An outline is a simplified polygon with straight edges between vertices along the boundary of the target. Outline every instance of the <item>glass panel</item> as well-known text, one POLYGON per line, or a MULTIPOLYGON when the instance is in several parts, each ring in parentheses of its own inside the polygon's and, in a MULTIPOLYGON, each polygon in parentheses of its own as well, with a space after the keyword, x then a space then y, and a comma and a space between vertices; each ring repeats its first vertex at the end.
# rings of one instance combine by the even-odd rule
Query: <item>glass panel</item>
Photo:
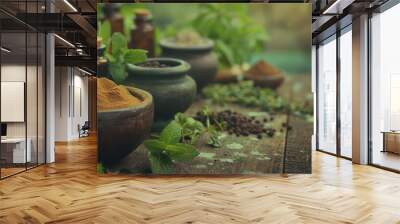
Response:
POLYGON ((39 34, 38 57, 39 58, 38 63, 38 119, 38 144, 37 142, 38 148, 38 164, 42 164, 45 163, 45 68, 44 70, 46 57, 45 50, 45 34, 39 34))
POLYGON ((38 111, 37 102, 38 94, 38 86, 37 88, 38 80, 38 71, 37 64, 38 60, 37 53, 38 38, 36 32, 27 33, 28 42, 27 40, 28 46, 27 45, 28 50, 27 77, 27 83, 26 81, 27 89, 26 99, 27 103, 27 137, 28 147, 27 149, 31 151, 29 160, 27 164, 28 168, 36 166, 37 164, 38 152, 37 154, 38 146, 37 140, 38 124, 38 111))
MULTIPOLYGON (((27 68, 27 109, 27 135, 28 151, 30 147, 31 155, 30 162, 27 163, 28 168, 38 166, 39 152, 38 154, 39 146, 38 139, 39 125, 38 120, 39 112, 39 104, 38 100, 39 96, 39 53, 39 48, 40 42, 39 33, 35 30, 31 30, 27 29, 27 51, 28 55, 27 68)), ((37 13, 41 12, 41 5, 38 0, 33 2, 28 2, 26 10, 27 13, 37 13)), ((36 16, 32 19, 36 19, 39 17, 36 16)))
MULTIPOLYGON (((316 95, 316 80, 317 70, 316 72, 317 66, 317 49, 315 45, 312 45, 312 61, 311 59, 312 65, 312 71, 311 69, 312 75, 312 83, 313 101, 313 108, 314 114, 317 110, 316 105, 317 98, 316 100, 317 93, 316 95)), ((316 150, 316 143, 317 121, 316 123, 317 116, 314 115, 313 118, 313 127, 312 146, 312 150, 316 150)))
POLYGON ((396 28, 400 19, 400 5, 397 5, 392 8, 380 14, 375 15, 372 19, 372 50, 371 105, 371 119, 372 123, 371 127, 372 141, 372 163, 393 169, 400 170, 400 107, 398 98, 400 94, 400 65, 398 57, 400 50, 400 46, 398 41, 400 38, 400 34, 396 28))
POLYGON ((26 37, 25 32, 16 33, 12 32, 3 33, 1 36, 1 46, 7 50, 1 50, 2 57, 1 66, 1 119, 3 128, 1 144, 2 178, 25 170, 26 161, 30 161, 31 150, 26 151, 26 130, 25 107, 26 75, 26 37))
MULTIPOLYGON (((2 114, 2 140, 0 158, 1 176, 2 178, 34 166, 45 161, 45 145, 44 141, 45 131, 45 78, 44 74, 45 54, 45 36, 30 28, 23 23, 0 12, 0 16, 1 48, 2 46, 0 63, 1 67, 2 106, 0 107, 2 114)), ((0 1, 0 7, 23 20, 25 17, 25 12, 30 13, 40 13, 44 12, 44 0, 32 1, 19 0, 13 1, 10 0, 0 1)))
POLYGON ((347 157, 352 158, 352 34, 351 30, 341 35, 340 40, 340 70, 341 68, 340 77, 340 109, 341 131, 341 148, 341 155, 347 157))
POLYGON ((336 153, 336 41, 334 37, 333 40, 325 44, 319 46, 318 51, 318 116, 319 120, 318 127, 318 149, 332 153, 336 153))

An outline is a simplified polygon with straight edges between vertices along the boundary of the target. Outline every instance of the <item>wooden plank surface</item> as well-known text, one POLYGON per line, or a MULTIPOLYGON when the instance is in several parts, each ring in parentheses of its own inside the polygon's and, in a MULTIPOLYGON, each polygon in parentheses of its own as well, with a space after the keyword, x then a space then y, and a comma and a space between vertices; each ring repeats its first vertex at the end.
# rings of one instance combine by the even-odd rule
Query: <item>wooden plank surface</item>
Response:
POLYGON ((74 142, 56 145, 56 163, 41 166, 24 173, 0 181, 0 223, 105 223, 181 224, 196 223, 278 223, 282 224, 303 223, 370 223, 399 224, 400 220, 400 195, 400 175, 369 166, 353 164, 349 161, 319 152, 312 152, 313 163, 311 175, 289 175, 285 177, 278 175, 259 176, 247 175, 239 177, 192 176, 179 177, 175 176, 142 177, 123 175, 111 175, 101 176, 96 173, 97 151, 96 138, 93 136, 74 142))
MULTIPOLYGON (((310 148, 310 141, 312 133, 312 123, 303 121, 299 118, 294 118, 295 123, 288 125, 293 125, 297 132, 291 132, 290 142, 293 147, 288 152, 289 159, 284 159, 285 153, 286 135, 287 129, 281 126, 288 121, 287 113, 282 112, 278 114, 267 114, 257 117, 261 122, 264 118, 274 117, 274 121, 269 121, 265 123, 265 127, 277 129, 277 131, 273 137, 265 137, 258 139, 254 135, 249 137, 230 135, 226 132, 223 132, 222 148, 214 148, 208 145, 206 137, 200 138, 196 145, 200 155, 191 161, 184 163, 177 163, 175 169, 175 174, 258 174, 279 173, 283 173, 284 162, 290 162, 288 171, 296 173, 310 172, 311 157, 310 148), (241 149, 230 149, 229 145, 236 142, 244 147, 241 149)), ((147 157, 147 149, 142 145, 118 164, 107 168, 109 172, 120 172, 136 174, 143 174, 151 173, 151 167, 147 157)), ((309 90, 307 74, 288 77, 284 85, 278 90, 281 95, 290 100, 304 101, 306 92, 309 90), (296 93, 294 99, 290 99, 293 91, 296 93)), ((261 112, 260 109, 253 107, 245 107, 233 104, 225 105, 217 105, 210 102, 199 97, 186 112, 187 115, 193 116, 205 106, 209 107, 209 111, 223 111, 228 109, 248 115, 254 112, 261 112)))

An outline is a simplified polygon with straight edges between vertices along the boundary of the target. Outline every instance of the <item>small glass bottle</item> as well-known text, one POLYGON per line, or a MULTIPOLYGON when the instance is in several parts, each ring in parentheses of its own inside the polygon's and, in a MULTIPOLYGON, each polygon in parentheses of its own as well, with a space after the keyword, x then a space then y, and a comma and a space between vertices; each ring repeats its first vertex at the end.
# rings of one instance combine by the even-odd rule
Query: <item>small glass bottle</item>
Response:
POLYGON ((115 3, 111 4, 105 4, 104 10, 104 14, 105 20, 106 20, 110 21, 112 32, 112 33, 117 32, 119 32, 123 33, 124 31, 124 18, 118 13, 119 9, 119 4, 115 3))
POLYGON ((155 30, 152 23, 152 16, 151 14, 148 10, 142 9, 135 11, 135 27, 131 32, 131 40, 129 44, 129 48, 139 49, 143 49, 148 51, 148 56, 150 57, 154 57, 155 55, 155 30))

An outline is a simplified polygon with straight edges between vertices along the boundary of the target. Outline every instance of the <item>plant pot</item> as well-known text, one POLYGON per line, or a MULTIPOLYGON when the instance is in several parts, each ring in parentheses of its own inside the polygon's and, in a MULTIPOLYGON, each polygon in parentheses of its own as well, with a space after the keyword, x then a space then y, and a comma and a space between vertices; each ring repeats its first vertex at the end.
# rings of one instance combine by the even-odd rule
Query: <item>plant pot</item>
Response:
POLYGON ((97 115, 98 117, 98 138, 99 162, 106 164, 114 164, 116 163, 136 149, 144 140, 148 138, 150 133, 153 122, 153 113, 154 109, 153 102, 153 97, 148 92, 135 88, 127 87, 129 92, 137 98, 141 99, 142 103, 128 108, 102 111, 98 111, 97 115))
POLYGON ((147 61, 157 61, 168 66, 160 68, 145 67, 131 64, 127 65, 128 76, 125 81, 125 85, 133 86, 147 91, 152 94, 154 99, 155 115, 155 127, 155 131, 160 129, 179 112, 183 112, 187 110, 196 98, 196 82, 190 77, 187 74, 190 68, 189 64, 183 60, 167 58, 154 58, 147 61))
POLYGON ((196 46, 184 46, 178 45, 171 41, 167 39, 160 41, 160 45, 162 50, 162 56, 181 59, 189 63, 191 67, 189 74, 196 82, 199 89, 203 87, 207 84, 213 81, 213 80, 217 74, 218 64, 218 60, 216 54, 212 52, 214 44, 213 41, 207 39, 207 42, 204 44, 196 46))

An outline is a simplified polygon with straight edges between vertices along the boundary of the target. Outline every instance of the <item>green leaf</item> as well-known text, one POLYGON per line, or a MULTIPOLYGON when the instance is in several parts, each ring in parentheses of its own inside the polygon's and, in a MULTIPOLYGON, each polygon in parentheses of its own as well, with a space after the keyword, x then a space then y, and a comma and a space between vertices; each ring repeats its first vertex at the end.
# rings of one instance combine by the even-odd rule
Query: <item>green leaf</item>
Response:
POLYGON ((227 148, 233 150, 239 150, 243 148, 243 145, 239 143, 233 143, 226 145, 227 148))
POLYGON ((127 72, 126 72, 124 64, 122 63, 114 62, 116 63, 109 63, 109 70, 111 74, 112 79, 116 82, 119 83, 123 81, 127 76, 127 72))
POLYGON ((199 155, 199 157, 209 160, 213 160, 216 154, 216 153, 201 152, 199 155))
POLYGON ((183 162, 192 160, 194 158, 199 155, 199 153, 194 146, 187 144, 180 143, 176 143, 176 144, 167 145, 165 149, 168 154, 171 158, 172 160, 177 161, 183 162))
POLYGON ((182 136, 182 126, 178 123, 175 121, 171 121, 162 131, 160 135, 160 140, 168 144, 174 144, 179 142, 182 136))
POLYGON ((105 172, 105 169, 102 163, 98 163, 97 166, 97 173, 102 174, 106 173, 105 172))
POLYGON ((104 21, 104 22, 100 24, 98 31, 98 37, 99 35, 102 39, 102 43, 107 44, 111 35, 111 25, 109 21, 104 21))
POLYGON ((157 156, 155 156, 149 153, 149 158, 151 166, 152 172, 155 174, 170 174, 174 173, 175 169, 174 165, 171 159, 166 155, 160 154, 157 156))
POLYGON ((117 33, 113 33, 113 34, 111 37, 111 41, 112 53, 114 57, 117 57, 118 54, 122 54, 127 48, 127 46, 128 46, 126 37, 121 33, 119 32, 115 32, 117 33))
POLYGON ((163 152, 166 146, 167 145, 163 142, 159 140, 153 139, 149 140, 145 140, 144 143, 145 147, 149 150, 152 155, 157 155, 163 152))
POLYGON ((147 52, 146 50, 136 49, 129 49, 125 52, 124 59, 126 63, 136 64, 139 63, 146 61, 147 57, 147 52))
POLYGON ((220 148, 222 145, 221 139, 220 138, 219 133, 211 133, 209 139, 207 143, 208 144, 215 148, 220 148))
POLYGON ((109 52, 105 52, 104 57, 105 55, 105 57, 108 61, 110 63, 116 63, 117 61, 117 60, 113 55, 108 53, 109 52))
POLYGON ((229 47, 223 42, 218 40, 216 43, 216 48, 218 48, 224 58, 228 64, 232 66, 235 62, 233 50, 229 47))

